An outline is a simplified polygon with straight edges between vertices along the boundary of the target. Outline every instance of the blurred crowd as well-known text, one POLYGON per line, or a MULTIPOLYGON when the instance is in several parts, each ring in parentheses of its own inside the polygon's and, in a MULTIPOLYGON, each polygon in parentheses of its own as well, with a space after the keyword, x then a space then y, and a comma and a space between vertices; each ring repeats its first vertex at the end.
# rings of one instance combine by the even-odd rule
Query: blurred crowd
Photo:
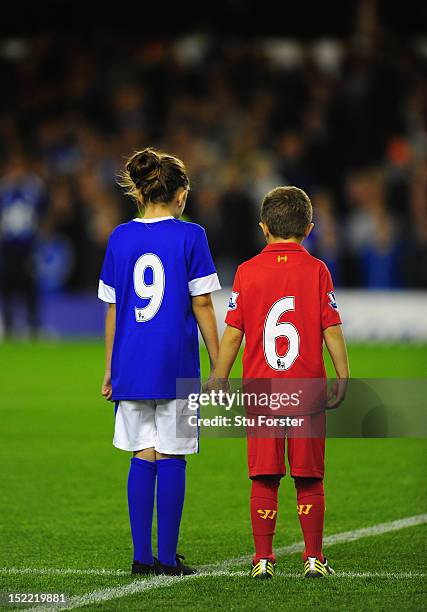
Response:
MULTIPOLYGON (((348 40, 297 41, 274 39, 220 39, 206 35, 148 41, 96 34, 91 41, 52 35, 0 41, 0 65, 3 87, 0 102, 0 253, 12 243, 26 260, 26 270, 42 290, 95 290, 106 242, 113 227, 136 216, 136 206, 118 188, 115 180, 126 156, 142 146, 156 146, 183 158, 192 182, 186 217, 205 226, 223 285, 231 283, 236 265, 262 248, 262 236, 257 226, 262 198, 269 189, 280 184, 294 184, 306 190, 313 201, 315 229, 306 247, 329 264, 337 285, 376 288, 427 287, 427 108, 426 51, 413 41, 400 42, 365 14, 348 40)), ((11 262, 13 275, 19 272, 19 264, 11 262)))

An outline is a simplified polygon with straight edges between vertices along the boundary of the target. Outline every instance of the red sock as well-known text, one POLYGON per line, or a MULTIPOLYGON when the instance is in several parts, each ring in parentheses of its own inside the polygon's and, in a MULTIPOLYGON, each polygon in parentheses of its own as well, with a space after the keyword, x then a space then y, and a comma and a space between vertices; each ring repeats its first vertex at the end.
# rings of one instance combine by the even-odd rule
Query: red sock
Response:
POLYGON ((275 559, 272 548, 277 516, 278 500, 278 490, 281 479, 269 477, 259 477, 252 480, 252 489, 251 493, 250 506, 252 526, 255 548, 254 563, 256 563, 262 558, 275 559))
POLYGON ((297 492, 297 506, 299 518, 303 534, 305 544, 304 561, 309 556, 316 557, 323 561, 322 545, 323 537, 324 518, 325 504, 323 480, 314 478, 298 477, 294 479, 297 492))

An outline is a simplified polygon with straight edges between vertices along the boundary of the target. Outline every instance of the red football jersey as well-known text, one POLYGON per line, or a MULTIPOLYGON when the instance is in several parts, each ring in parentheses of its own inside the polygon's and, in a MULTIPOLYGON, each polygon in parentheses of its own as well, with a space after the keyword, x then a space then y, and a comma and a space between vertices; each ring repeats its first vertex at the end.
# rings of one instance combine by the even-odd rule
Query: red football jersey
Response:
POLYGON ((322 351, 323 343, 322 331, 327 327, 341 323, 335 299, 331 276, 325 264, 311 255, 300 244, 283 242, 268 245, 261 253, 239 266, 236 273, 232 294, 229 301, 226 323, 244 332, 246 340, 243 358, 243 379, 271 378, 325 378, 325 370, 322 351))

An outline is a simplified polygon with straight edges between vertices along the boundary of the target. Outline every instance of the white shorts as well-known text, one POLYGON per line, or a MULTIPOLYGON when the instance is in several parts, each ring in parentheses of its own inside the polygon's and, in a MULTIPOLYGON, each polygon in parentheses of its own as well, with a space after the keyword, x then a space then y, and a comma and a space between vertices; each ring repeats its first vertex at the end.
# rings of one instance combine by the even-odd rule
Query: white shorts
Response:
POLYGON ((177 418, 187 410, 187 401, 172 399, 157 399, 155 400, 129 401, 121 401, 116 403, 115 429, 113 443, 115 447, 128 451, 136 451, 148 448, 154 448, 158 453, 176 455, 193 454, 198 453, 199 444, 198 433, 193 427, 194 437, 177 437, 177 418))

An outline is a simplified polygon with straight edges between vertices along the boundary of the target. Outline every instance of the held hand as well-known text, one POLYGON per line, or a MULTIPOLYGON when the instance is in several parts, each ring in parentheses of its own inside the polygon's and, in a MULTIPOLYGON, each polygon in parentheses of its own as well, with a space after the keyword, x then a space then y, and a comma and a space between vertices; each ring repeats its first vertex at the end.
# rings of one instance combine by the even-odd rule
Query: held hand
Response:
POLYGON ((217 378, 211 374, 211 375, 207 381, 202 387, 202 391, 209 394, 212 392, 216 393, 221 390, 223 393, 228 393, 230 390, 230 384, 228 379, 224 379, 217 378))
POLYGON ((103 397, 105 397, 106 400, 110 401, 112 396, 111 373, 110 372, 106 372, 103 379, 101 393, 103 397))
POLYGON ((347 388, 348 380, 346 377, 341 379, 336 379, 328 393, 328 399, 326 405, 326 409, 334 409, 338 407, 342 403, 345 398, 347 388))

